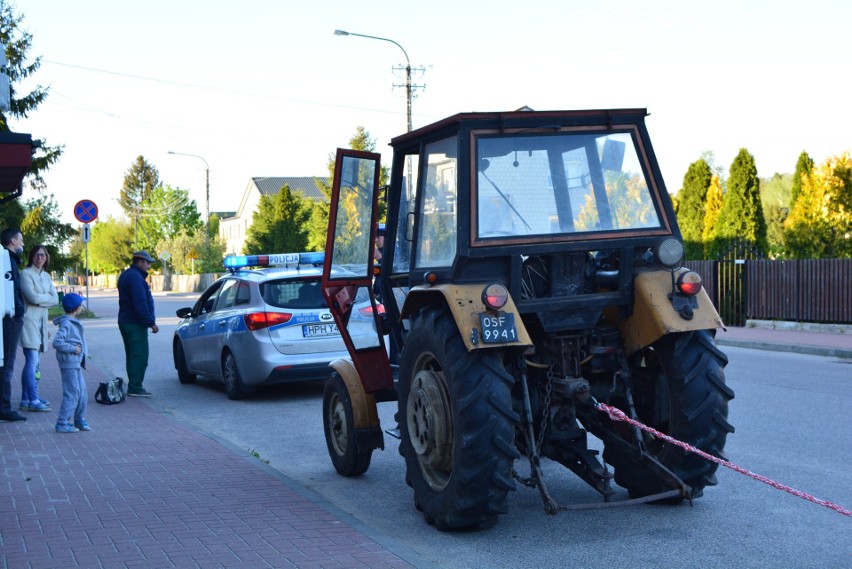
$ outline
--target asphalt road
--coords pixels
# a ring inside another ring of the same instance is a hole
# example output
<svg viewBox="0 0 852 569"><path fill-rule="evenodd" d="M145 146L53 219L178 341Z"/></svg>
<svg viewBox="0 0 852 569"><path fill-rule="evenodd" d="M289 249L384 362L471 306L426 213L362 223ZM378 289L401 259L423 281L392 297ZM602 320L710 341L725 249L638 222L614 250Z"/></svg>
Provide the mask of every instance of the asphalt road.
<svg viewBox="0 0 852 569"><path fill-rule="evenodd" d="M726 468L719 468L719 486L709 488L694 504L671 507L648 505L606 510L585 510L546 516L537 491L521 487L509 498L509 511L494 528L473 532L442 533L427 525L413 506L413 494L404 481L404 465L395 439L385 436L386 451L375 451L370 469L360 478L348 479L337 476L326 453L321 416L322 392L320 384L298 384L268 389L245 401L228 401L220 385L199 380L197 385L180 386L173 368L170 346L178 307L192 305L195 295L155 296L161 332L151 336L151 359L145 387L155 395L148 402L165 413L255 455L364 523L383 544L411 549L428 561L428 567L452 568L551 567L621 568L764 567L852 568L852 518L775 489ZM849 509L852 505L852 431L847 420L852 414L852 362L847 360L728 347L727 383L737 392L728 417L737 430L729 437L726 451L732 463ZM93 363L114 374L124 376L123 351L115 320L117 299L114 294L92 291L90 305L99 318L85 321ZM546 477L554 498L562 504L598 502L597 494L560 465L547 464ZM394 403L379 405L383 425L393 425Z"/></svg>

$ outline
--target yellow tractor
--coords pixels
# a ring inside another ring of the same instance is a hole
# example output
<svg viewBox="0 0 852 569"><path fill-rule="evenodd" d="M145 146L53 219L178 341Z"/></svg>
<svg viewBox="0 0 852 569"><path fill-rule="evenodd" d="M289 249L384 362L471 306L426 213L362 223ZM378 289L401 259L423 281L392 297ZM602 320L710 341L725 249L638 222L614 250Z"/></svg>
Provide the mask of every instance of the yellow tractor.
<svg viewBox="0 0 852 569"><path fill-rule="evenodd" d="M717 465L603 413L598 403L618 407L629 417L721 458L731 426L726 419L733 392L725 383L726 356L714 345L715 330L723 325L697 274L682 267L683 247L677 223L646 128L643 109L458 114L392 139L393 161L389 188L379 188L380 154L338 149L323 278L323 290L352 358L335 362L324 392L323 415L327 445L334 468L345 477L365 474L374 450L385 446L377 404L396 401L398 426L384 425L399 442L416 508L441 531L493 524L507 509L507 495L519 484L538 488L548 514L569 508L553 499L542 475L543 458L567 467L601 494L603 503L692 500L714 483ZM353 343L346 329L355 306L369 306L375 325L375 341ZM378 255L376 242L379 223L384 222L384 245ZM349 269L346 278L331 275L331 266ZM379 199L386 199L387 219L379 219ZM620 500L615 485L626 489L627 499ZM589 433L600 441L590 445Z"/></svg>

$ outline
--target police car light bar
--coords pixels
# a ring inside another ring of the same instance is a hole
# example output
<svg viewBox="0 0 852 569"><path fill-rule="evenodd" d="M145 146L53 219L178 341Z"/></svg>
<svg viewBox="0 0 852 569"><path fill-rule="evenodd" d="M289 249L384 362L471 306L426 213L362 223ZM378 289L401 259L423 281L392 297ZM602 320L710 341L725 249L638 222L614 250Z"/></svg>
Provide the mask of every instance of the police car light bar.
<svg viewBox="0 0 852 569"><path fill-rule="evenodd" d="M227 270L234 271L248 267L285 266L312 265L318 265L324 262L324 252L303 252L301 253L267 254L257 255L226 256L224 260L224 265Z"/></svg>

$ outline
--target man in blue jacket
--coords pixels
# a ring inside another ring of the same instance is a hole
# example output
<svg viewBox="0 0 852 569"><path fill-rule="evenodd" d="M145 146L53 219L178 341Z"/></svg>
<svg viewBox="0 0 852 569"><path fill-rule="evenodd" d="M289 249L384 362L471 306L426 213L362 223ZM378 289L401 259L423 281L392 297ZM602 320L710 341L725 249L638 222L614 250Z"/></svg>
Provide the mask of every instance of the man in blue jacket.
<svg viewBox="0 0 852 569"><path fill-rule="evenodd" d="M159 329L156 323L153 299L147 280L148 272L154 259L145 251L133 252L132 264L120 275L117 283L119 299L118 323L126 352L126 368L128 379L128 396L150 397L151 393L143 388L144 375L148 365L149 352L148 341L148 328L156 334Z"/></svg>

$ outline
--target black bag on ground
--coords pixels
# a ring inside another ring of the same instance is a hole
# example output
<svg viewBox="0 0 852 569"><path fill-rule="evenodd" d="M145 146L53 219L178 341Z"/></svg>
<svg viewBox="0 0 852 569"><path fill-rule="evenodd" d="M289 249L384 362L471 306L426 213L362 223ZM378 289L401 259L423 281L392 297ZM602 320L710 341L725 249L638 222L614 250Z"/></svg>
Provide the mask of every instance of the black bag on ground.
<svg viewBox="0 0 852 569"><path fill-rule="evenodd" d="M98 388L95 393L94 398L97 403L109 405L117 404L123 402L126 397L126 391L124 379L120 377L116 377L115 379L100 383Z"/></svg>

